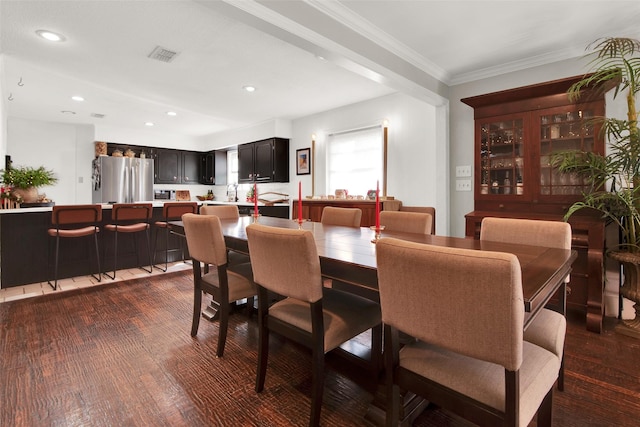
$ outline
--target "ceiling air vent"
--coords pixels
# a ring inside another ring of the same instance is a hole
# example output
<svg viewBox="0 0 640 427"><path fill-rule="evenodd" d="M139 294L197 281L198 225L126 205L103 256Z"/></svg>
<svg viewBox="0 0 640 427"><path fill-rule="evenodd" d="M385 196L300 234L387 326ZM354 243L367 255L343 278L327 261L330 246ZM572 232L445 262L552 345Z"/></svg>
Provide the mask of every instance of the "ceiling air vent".
<svg viewBox="0 0 640 427"><path fill-rule="evenodd" d="M105 114L97 113L91 113L91 115L89 116L96 118L103 119L105 116Z"/></svg>
<svg viewBox="0 0 640 427"><path fill-rule="evenodd" d="M174 59L177 54L178 53L167 49L160 46L157 46L148 56L149 58L168 63Z"/></svg>

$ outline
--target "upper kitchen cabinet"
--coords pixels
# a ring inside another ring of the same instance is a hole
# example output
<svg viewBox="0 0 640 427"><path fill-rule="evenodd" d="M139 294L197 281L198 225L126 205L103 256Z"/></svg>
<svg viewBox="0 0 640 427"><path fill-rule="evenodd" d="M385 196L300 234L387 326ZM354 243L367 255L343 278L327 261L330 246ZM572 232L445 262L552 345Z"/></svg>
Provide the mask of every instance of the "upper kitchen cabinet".
<svg viewBox="0 0 640 427"><path fill-rule="evenodd" d="M245 144L238 145L238 166L239 170L238 179L239 183L264 182L289 182L289 140L282 138L271 138L263 140Z"/></svg>
<svg viewBox="0 0 640 427"><path fill-rule="evenodd" d="M200 176L200 156L198 152L185 151L159 148L154 150L153 154L155 171L155 178L154 183L159 184L197 184Z"/></svg>
<svg viewBox="0 0 640 427"><path fill-rule="evenodd" d="M217 150L206 153L200 155L200 184L217 185L226 185L227 181L227 151Z"/></svg>

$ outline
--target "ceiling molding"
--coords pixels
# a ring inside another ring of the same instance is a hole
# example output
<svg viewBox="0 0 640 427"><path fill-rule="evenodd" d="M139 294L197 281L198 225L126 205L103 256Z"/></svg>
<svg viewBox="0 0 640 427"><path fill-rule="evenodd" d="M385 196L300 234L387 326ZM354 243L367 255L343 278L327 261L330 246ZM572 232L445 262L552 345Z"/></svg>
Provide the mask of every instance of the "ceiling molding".
<svg viewBox="0 0 640 427"><path fill-rule="evenodd" d="M345 26L351 29L357 33L435 78L449 85L451 77L446 71L396 39L384 31L336 0L303 0L308 4Z"/></svg>

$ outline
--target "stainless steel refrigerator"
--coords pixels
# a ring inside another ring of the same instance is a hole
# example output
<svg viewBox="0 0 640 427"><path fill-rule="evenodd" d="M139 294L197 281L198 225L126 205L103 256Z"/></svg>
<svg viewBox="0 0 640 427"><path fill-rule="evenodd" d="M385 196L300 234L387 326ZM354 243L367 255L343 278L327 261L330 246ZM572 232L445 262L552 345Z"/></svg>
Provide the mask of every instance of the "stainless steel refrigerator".
<svg viewBox="0 0 640 427"><path fill-rule="evenodd" d="M153 159L99 156L93 162L93 172L92 176L93 192L92 203L130 203L144 201L153 201L154 166Z"/></svg>

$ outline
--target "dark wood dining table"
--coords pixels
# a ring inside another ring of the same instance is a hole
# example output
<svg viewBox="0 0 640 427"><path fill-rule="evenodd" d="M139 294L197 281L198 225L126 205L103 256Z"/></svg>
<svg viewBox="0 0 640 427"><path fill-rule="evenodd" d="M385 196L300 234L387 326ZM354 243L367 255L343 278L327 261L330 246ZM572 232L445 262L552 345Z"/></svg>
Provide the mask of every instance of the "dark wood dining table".
<svg viewBox="0 0 640 427"><path fill-rule="evenodd" d="M301 228L313 232L320 261L322 275L341 284L346 284L356 290L361 289L377 297L378 286L377 275L375 234L373 229L326 225L316 222L304 222L300 225L297 221L281 218L244 216L236 220L220 219L227 249L249 254L246 227L255 221L268 226L293 229ZM525 307L524 328L525 330L538 313L559 289L564 290L566 276L570 273L572 264L577 257L577 251L552 248L481 241L472 239L387 231L383 231L380 237L392 237L419 243L447 247L512 253L516 255L520 263L522 274L523 297ZM409 425L429 403L417 396L408 393L403 399L402 425ZM356 362L370 359L370 349L353 340L341 346L342 354ZM372 401L365 417L370 424L383 425L385 417L384 398L379 396ZM169 222L172 232L183 235L183 225L181 221ZM561 297L559 310L564 314L564 299ZM213 313L217 310L213 301L209 313ZM384 387L379 387L378 394L384 394Z"/></svg>
<svg viewBox="0 0 640 427"><path fill-rule="evenodd" d="M525 330L538 312L564 284L564 280L571 270L571 265L578 255L575 251L553 248L482 241L472 239L387 231L382 231L382 237L393 237L419 243L448 247L514 253L521 264L523 293L525 308L524 326ZM375 232L368 228L357 228L322 224L317 222L304 222L301 228L312 232L317 246L323 276L358 287L377 292L376 246L373 242ZM229 249L248 254L246 227L256 220L250 216L245 216L235 220L222 219L221 223L226 244ZM260 224L283 228L300 228L297 221L286 219L260 216L257 220ZM182 221L174 221L169 224L175 232L182 234Z"/></svg>

